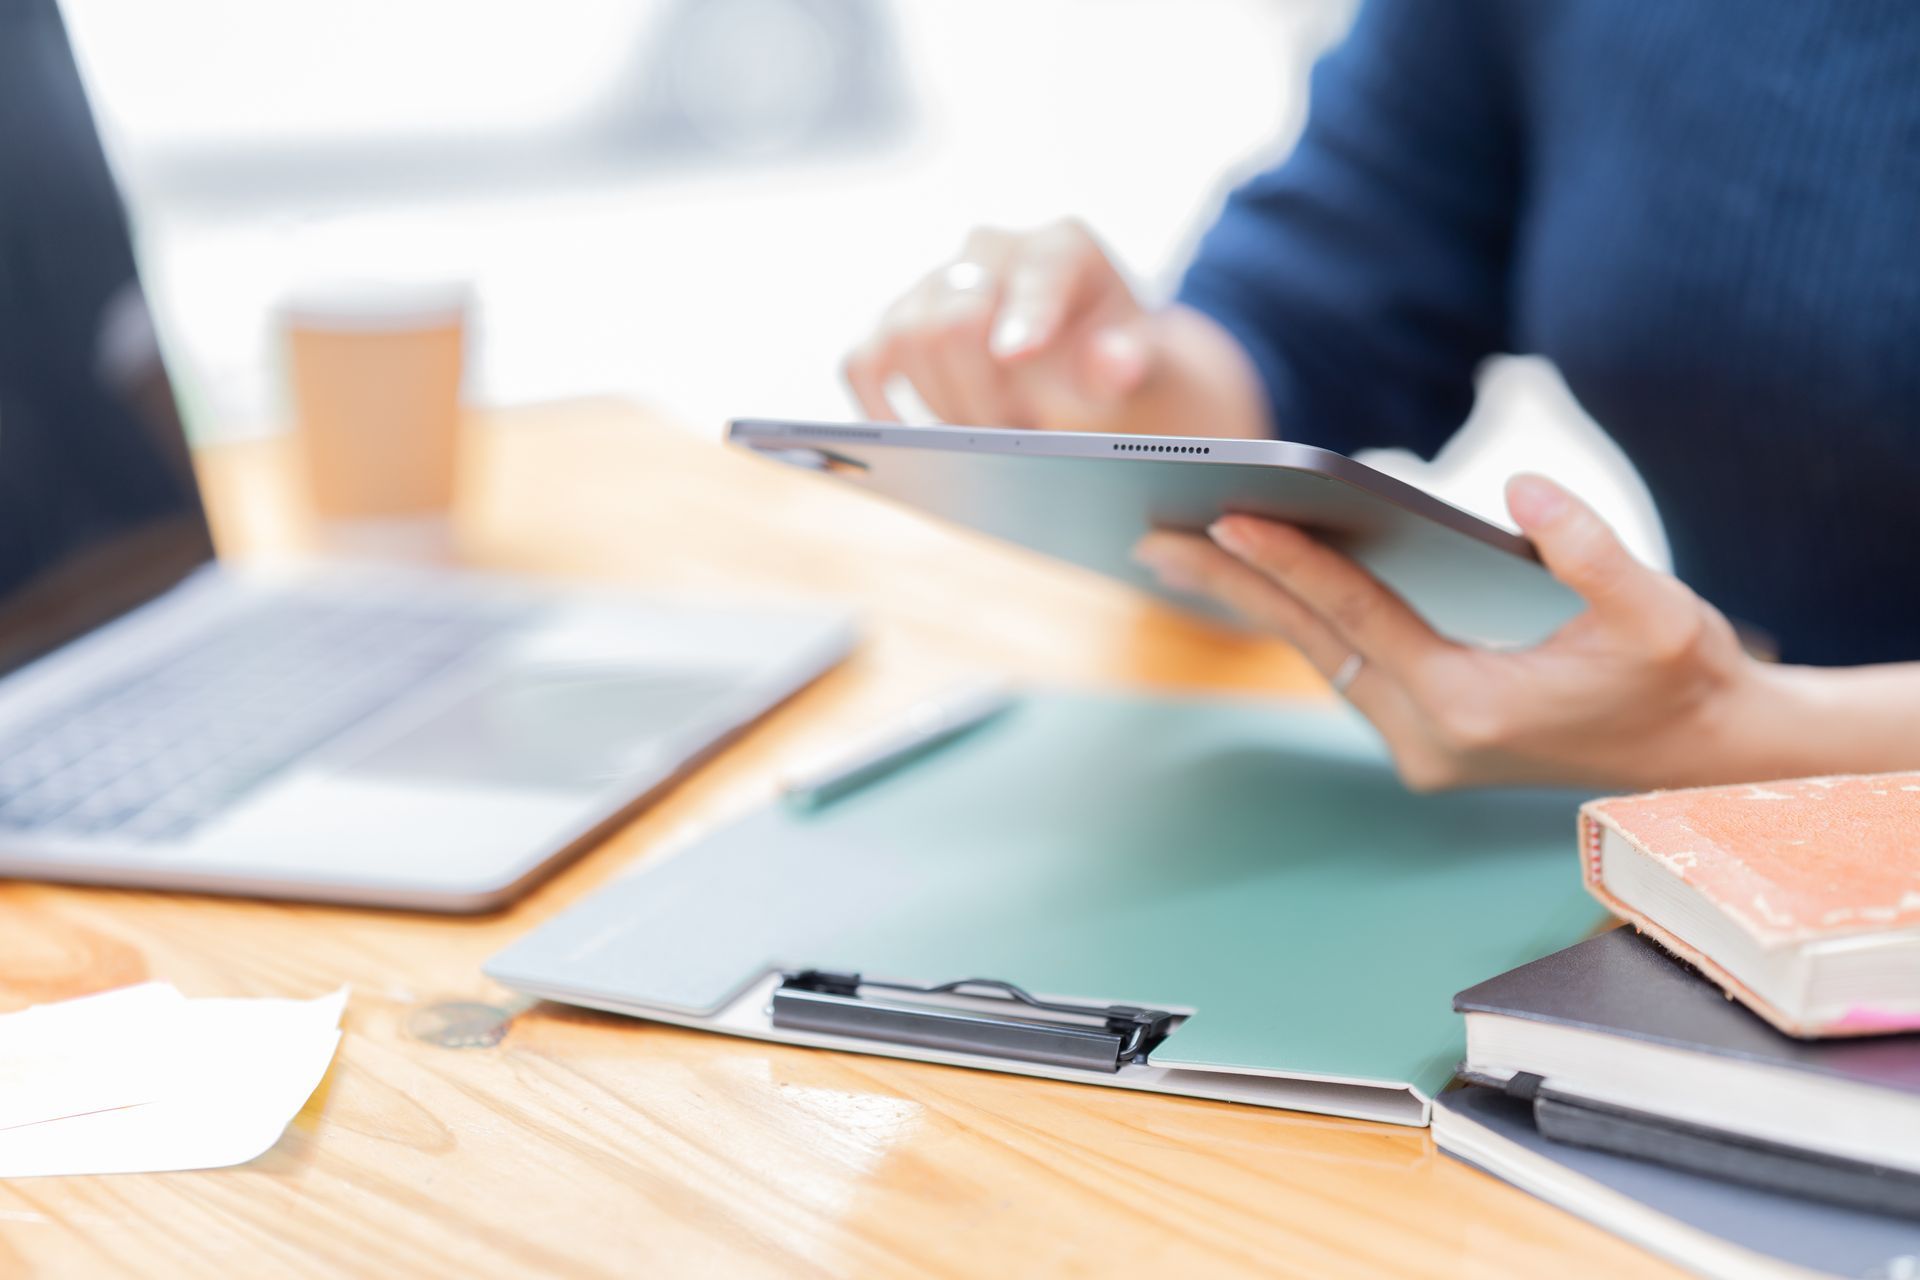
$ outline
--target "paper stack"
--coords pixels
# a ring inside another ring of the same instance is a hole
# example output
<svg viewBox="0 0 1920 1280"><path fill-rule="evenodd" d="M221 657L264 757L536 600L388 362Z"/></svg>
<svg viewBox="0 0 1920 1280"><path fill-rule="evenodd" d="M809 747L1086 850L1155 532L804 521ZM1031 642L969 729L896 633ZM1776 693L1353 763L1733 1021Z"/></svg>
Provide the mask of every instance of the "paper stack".
<svg viewBox="0 0 1920 1280"><path fill-rule="evenodd" d="M230 1166L253 1159L270 1149L322 1080L338 1044L346 990L309 1001L274 999L188 999L168 983L149 983L0 1016L0 1177L166 1171Z"/></svg>

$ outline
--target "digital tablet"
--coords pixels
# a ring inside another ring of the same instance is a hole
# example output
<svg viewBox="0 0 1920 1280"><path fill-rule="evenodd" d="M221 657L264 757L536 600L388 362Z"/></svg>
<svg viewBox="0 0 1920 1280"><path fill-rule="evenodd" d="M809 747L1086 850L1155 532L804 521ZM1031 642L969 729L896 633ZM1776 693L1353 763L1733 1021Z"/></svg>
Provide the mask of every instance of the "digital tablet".
<svg viewBox="0 0 1920 1280"><path fill-rule="evenodd" d="M1299 443L994 429L740 420L728 424L731 442L834 476L951 521L1125 581L1192 610L1195 599L1167 592L1129 554L1142 535L1155 528L1200 532L1225 513L1249 514L1287 521L1309 529L1365 566L1443 633L1461 640L1508 646L1538 643L1583 609L1581 599L1546 573L1527 540L1343 455Z"/></svg>

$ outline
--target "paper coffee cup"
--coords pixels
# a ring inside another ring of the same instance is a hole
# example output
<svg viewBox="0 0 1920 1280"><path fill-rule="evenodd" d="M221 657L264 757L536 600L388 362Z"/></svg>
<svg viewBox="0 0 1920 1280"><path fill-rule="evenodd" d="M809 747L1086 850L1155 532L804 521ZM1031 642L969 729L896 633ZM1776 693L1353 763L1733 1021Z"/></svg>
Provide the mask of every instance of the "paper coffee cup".
<svg viewBox="0 0 1920 1280"><path fill-rule="evenodd" d="M463 285L380 282L333 282L296 290L281 307L294 419L313 509L322 524L322 541L354 556L436 557L450 547L449 524L459 466L464 358L471 292Z"/></svg>

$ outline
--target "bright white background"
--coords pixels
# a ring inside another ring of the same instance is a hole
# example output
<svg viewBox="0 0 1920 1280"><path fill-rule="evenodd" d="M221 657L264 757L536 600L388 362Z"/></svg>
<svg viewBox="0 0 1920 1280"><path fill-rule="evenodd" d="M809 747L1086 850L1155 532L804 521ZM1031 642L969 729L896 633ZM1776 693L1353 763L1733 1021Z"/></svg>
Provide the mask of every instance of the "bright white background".
<svg viewBox="0 0 1920 1280"><path fill-rule="evenodd" d="M1348 0L543 0L64 0L82 63L138 224L145 274L196 434L208 439L285 420L274 307L304 286L336 280L466 280L478 299L469 394L494 404L609 392L640 398L704 433L736 414L851 417L836 364L893 294L949 253L976 222L1027 225L1072 212L1090 221L1151 292L1165 291L1230 177L1282 154L1304 114L1306 68L1348 20ZM1539 361L1490 365L1476 419L1434 470L1392 464L1463 505L1497 516L1500 480L1520 467L1556 474L1598 501L1648 560L1665 561L1656 517L1628 467Z"/></svg>

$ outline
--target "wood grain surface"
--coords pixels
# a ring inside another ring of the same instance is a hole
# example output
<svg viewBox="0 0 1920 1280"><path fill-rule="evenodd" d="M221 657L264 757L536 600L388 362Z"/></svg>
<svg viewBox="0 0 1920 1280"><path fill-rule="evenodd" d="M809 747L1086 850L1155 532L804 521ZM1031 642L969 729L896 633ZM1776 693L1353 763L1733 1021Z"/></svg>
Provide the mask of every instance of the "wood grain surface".
<svg viewBox="0 0 1920 1280"><path fill-rule="evenodd" d="M0 884L0 1009L161 977L194 995L316 995L350 983L343 1044L326 1082L271 1153L248 1166L217 1172L0 1182L0 1276L1026 1276L1577 1277L1675 1274L1640 1251L1438 1155L1427 1132L749 1042L513 999L478 973L486 956L641 858L769 795L782 771L967 675L993 671L1036 682L1264 691L1318 688L1289 649L1192 622L1098 579L928 524L886 504L666 427L621 404L581 403L481 416L472 423L458 513L462 557L490 568L626 583L689 598L832 598L862 610L868 638L856 656L513 910L477 920L15 883ZM242 557L296 554L313 543L283 443L269 440L208 451L201 465L222 548Z"/></svg>

